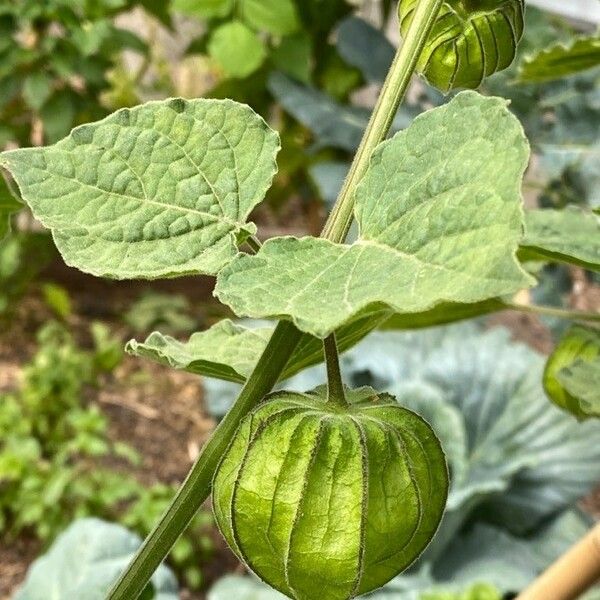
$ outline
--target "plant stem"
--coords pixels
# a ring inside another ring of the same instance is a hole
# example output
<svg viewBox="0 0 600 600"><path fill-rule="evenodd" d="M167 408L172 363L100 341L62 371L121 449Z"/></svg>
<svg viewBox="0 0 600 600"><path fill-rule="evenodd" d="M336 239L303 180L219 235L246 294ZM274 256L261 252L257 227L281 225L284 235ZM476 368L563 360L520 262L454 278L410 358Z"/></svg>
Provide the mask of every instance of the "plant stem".
<svg viewBox="0 0 600 600"><path fill-rule="evenodd" d="M257 253L260 249L262 245L260 241L257 237L253 236L249 236L246 240L246 242L251 249L252 249L253 253Z"/></svg>
<svg viewBox="0 0 600 600"><path fill-rule="evenodd" d="M325 339L323 343L325 360L327 369L328 385L328 403L344 407L347 406L345 392L340 370L339 357L335 333L333 333Z"/></svg>
<svg viewBox="0 0 600 600"><path fill-rule="evenodd" d="M599 322L600 324L600 313L590 313L579 311L575 311L548 306L523 304L511 302L506 302L505 304L507 308L518 311L549 316L578 321Z"/></svg>
<svg viewBox="0 0 600 600"><path fill-rule="evenodd" d="M243 418L275 385L303 335L290 322L280 322L236 402L206 443L188 476L160 521L144 542L127 568L108 595L108 600L136 600L144 590L151 577L209 494L214 474L221 458ZM373 151L387 135L414 70L416 63L440 8L442 0L423 0L419 4L403 45L397 53L346 181L321 236L337 244L344 241L353 218L354 197L355 187L366 171Z"/></svg>
<svg viewBox="0 0 600 600"><path fill-rule="evenodd" d="M328 237L333 230L344 232L342 238L345 239L353 219L354 195L356 187L366 172L373 150L386 138L410 82L420 55L437 16L443 0L421 0L417 5L412 22L401 47L397 53L382 89L379 98L340 194L325 226L322 237Z"/></svg>

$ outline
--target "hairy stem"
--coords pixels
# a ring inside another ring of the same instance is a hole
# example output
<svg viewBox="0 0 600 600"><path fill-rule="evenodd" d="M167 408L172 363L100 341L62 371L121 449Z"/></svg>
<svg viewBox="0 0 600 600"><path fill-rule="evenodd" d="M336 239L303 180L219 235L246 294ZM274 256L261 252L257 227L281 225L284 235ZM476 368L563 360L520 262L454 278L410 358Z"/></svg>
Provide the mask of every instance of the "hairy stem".
<svg viewBox="0 0 600 600"><path fill-rule="evenodd" d="M334 231L343 233L342 238L345 239L353 219L354 195L356 187L366 172L373 150L386 138L399 106L403 99L415 69L418 60L442 4L442 0L422 0L418 4L411 24L403 43L394 60L365 133L336 203L324 228L323 237L328 237Z"/></svg>
<svg viewBox="0 0 600 600"><path fill-rule="evenodd" d="M514 310L536 314L561 318L569 320L580 321L595 322L600 323L600 313L591 313L558 308L549 306L529 304L523 304L511 302L506 302L505 304L507 308Z"/></svg>
<svg viewBox="0 0 600 600"><path fill-rule="evenodd" d="M210 493L213 476L221 458L243 418L273 388L302 337L301 333L289 322L279 322L267 346L234 405L206 443L188 476L160 521L144 542L109 594L109 600L136 600L143 591L154 572ZM337 243L344 241L353 218L354 196L355 187L366 171L373 151L386 136L408 86L419 56L440 8L443 0L421 0L403 45L397 53L346 181L321 236Z"/></svg>
<svg viewBox="0 0 600 600"><path fill-rule="evenodd" d="M335 332L325 339L323 343L325 360L327 371L328 385L327 389L328 403L340 406L347 406L344 387L341 375L338 351Z"/></svg>

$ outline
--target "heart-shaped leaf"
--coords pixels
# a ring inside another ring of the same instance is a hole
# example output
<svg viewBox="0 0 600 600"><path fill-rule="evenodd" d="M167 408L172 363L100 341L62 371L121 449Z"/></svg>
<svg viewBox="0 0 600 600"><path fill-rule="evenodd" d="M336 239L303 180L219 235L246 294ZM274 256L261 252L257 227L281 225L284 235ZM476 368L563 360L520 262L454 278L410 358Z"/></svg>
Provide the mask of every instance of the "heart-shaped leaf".
<svg viewBox="0 0 600 600"><path fill-rule="evenodd" d="M524 228L520 186L530 153L521 126L507 109L505 101L465 91L450 102L417 118L410 127L376 149L368 171L356 192L356 215L360 229L359 241L351 245L336 244L324 239L287 237L268 240L255 256L239 256L219 274L215 294L241 316L290 319L302 330L318 337L325 337L365 308L384 305L396 312L413 313L425 311L442 302L473 303L515 292L533 283L514 258Z"/></svg>
<svg viewBox="0 0 600 600"><path fill-rule="evenodd" d="M524 257L533 254L554 260L581 265L591 270L600 271L600 218L595 215L573 207L568 209L560 210L534 210L526 212L526 234L522 244L524 248Z"/></svg>
<svg viewBox="0 0 600 600"><path fill-rule="evenodd" d="M600 66L600 36L596 35L576 38L568 44L559 42L525 58L519 69L518 83L542 83L564 78L592 68Z"/></svg>
<svg viewBox="0 0 600 600"><path fill-rule="evenodd" d="M74 129L68 137L50 147L21 149L0 154L0 164L10 171L20 188L24 200L43 224L52 229L57 247L68 264L95 275L121 279L169 277L193 273L214 274L236 254L236 243L254 229L246 220L251 211L263 198L276 171L275 157L279 148L279 137L249 107L226 100L191 100L173 99L120 110L101 121Z"/></svg>

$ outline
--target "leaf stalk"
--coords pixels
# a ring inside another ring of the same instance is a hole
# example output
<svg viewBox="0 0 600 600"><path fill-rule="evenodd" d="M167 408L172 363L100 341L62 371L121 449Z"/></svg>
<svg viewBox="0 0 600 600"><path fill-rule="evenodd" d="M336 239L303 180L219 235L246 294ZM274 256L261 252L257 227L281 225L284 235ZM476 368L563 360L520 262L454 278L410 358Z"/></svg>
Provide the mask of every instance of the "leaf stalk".
<svg viewBox="0 0 600 600"><path fill-rule="evenodd" d="M336 405L342 407L347 407L348 404L342 379L339 360L339 356L335 332L323 340L324 353L327 371L328 382L327 391L327 402L332 405Z"/></svg>

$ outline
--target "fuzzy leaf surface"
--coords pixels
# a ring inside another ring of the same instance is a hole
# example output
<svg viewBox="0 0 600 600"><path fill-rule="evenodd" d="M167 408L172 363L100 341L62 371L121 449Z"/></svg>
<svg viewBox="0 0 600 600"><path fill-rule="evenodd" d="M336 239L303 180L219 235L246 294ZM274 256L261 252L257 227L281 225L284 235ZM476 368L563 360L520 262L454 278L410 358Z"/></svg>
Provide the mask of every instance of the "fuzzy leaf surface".
<svg viewBox="0 0 600 600"><path fill-rule="evenodd" d="M526 252L532 252L541 256L563 262L578 264L592 270L600 271L600 220L596 215L574 208L561 210L535 210L526 212L526 234L522 244Z"/></svg>
<svg viewBox="0 0 600 600"><path fill-rule="evenodd" d="M336 244L324 239L287 237L268 240L255 256L239 256L220 273L214 293L240 316L290 319L302 330L317 337L325 337L362 310L383 305L398 313L415 313L428 310L442 302L473 303L518 291L532 283L514 257L522 235L523 219L520 185L530 152L520 124L507 110L505 101L465 91L448 104L419 116L410 127L376 149L367 173L357 189L355 211L360 230L359 240L351 245Z"/></svg>
<svg viewBox="0 0 600 600"><path fill-rule="evenodd" d="M597 34L593 36L580 37L567 44L559 42L525 58L519 69L518 83L543 83L560 79L600 66L600 38Z"/></svg>
<svg viewBox="0 0 600 600"><path fill-rule="evenodd" d="M251 211L263 198L276 171L275 157L279 148L279 138L251 108L226 100L191 100L173 99L120 110L101 121L74 129L68 137L50 147L21 149L0 154L0 164L8 169L16 180L24 200L43 224L52 230L57 247L68 264L95 275L121 279L150 279L200 273L215 274L236 254L236 242L255 229L246 220Z"/></svg>
<svg viewBox="0 0 600 600"><path fill-rule="evenodd" d="M182 342L170 336L154 332L143 342L132 340L126 345L126 351L135 356L146 358L171 367L200 375L237 383L244 383L254 369L274 330L274 326L249 327L224 319L206 331L193 334L187 342ZM390 313L386 310L376 310L359 315L336 332L339 349L343 352L353 346L388 318ZM323 362L323 352L322 341L306 334L301 340L280 378L284 380L311 366Z"/></svg>

